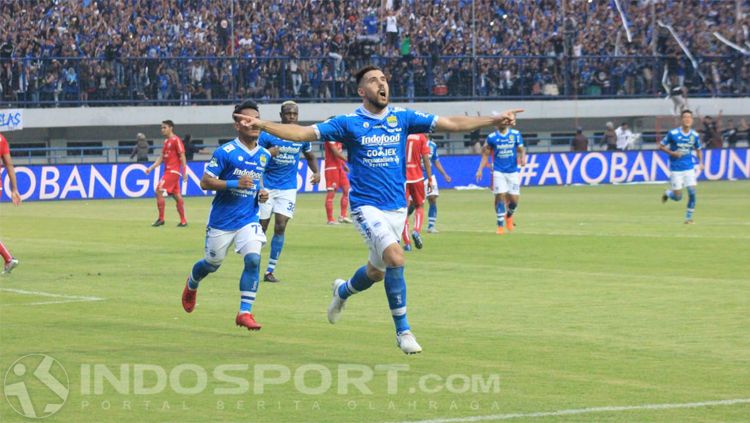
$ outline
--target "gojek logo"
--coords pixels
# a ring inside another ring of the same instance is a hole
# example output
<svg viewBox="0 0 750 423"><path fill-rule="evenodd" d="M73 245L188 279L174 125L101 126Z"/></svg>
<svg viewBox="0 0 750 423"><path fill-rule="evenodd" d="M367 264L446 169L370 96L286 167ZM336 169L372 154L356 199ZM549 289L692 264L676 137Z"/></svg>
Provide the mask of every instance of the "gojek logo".
<svg viewBox="0 0 750 423"><path fill-rule="evenodd" d="M18 359L10 366L5 375L4 382L4 392L6 399L15 412L27 418L43 418L51 416L60 410L66 402L69 392L69 378L63 366L57 360L50 356L42 354L29 354Z"/></svg>

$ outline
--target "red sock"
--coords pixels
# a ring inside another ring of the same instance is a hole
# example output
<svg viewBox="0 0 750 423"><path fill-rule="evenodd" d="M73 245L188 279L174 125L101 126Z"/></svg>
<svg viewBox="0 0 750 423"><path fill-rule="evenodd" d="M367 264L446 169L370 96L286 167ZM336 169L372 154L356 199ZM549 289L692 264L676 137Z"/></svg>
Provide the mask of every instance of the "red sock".
<svg viewBox="0 0 750 423"><path fill-rule="evenodd" d="M176 207L180 217L180 222L184 224L184 223L188 223L186 221L184 205L184 201L182 197L179 197L176 201Z"/></svg>
<svg viewBox="0 0 750 423"><path fill-rule="evenodd" d="M340 204L341 210L341 216L346 217L348 212L349 200L349 188L347 187L343 189L343 192Z"/></svg>
<svg viewBox="0 0 750 423"><path fill-rule="evenodd" d="M423 205L422 205L415 207L415 231L419 233L421 233L424 215L424 209Z"/></svg>
<svg viewBox="0 0 750 423"><path fill-rule="evenodd" d="M335 191L333 190L327 190L325 204L326 213L328 222L334 221L333 212L333 200L335 195Z"/></svg>
<svg viewBox="0 0 750 423"><path fill-rule="evenodd" d="M158 219L163 221L164 219L165 201L161 192L157 192L156 197L157 207L159 215Z"/></svg>
<svg viewBox="0 0 750 423"><path fill-rule="evenodd" d="M0 254L2 257L4 261L4 263L8 263L12 260L12 256L8 250L6 248L2 242L0 242Z"/></svg>
<svg viewBox="0 0 750 423"><path fill-rule="evenodd" d="M404 243L404 245L410 245L411 241L410 242L409 231L409 224L408 219L407 217L404 228L402 232L402 239Z"/></svg>

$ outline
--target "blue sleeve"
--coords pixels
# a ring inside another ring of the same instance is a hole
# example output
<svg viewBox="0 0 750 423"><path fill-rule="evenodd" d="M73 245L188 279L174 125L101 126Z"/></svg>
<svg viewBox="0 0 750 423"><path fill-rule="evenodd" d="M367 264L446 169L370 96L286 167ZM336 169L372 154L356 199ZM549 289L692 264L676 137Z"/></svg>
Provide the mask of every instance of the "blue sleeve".
<svg viewBox="0 0 750 423"><path fill-rule="evenodd" d="M301 149L302 153L308 153L312 151L312 147L310 142L305 142L302 147Z"/></svg>
<svg viewBox="0 0 750 423"><path fill-rule="evenodd" d="M518 147L524 147L523 137L522 136L520 132L518 132L517 140L516 145Z"/></svg>
<svg viewBox="0 0 750 423"><path fill-rule="evenodd" d="M319 140L324 141L336 141L343 142L348 141L348 137L346 137L346 116L342 115L339 115L320 123L314 125L313 127Z"/></svg>
<svg viewBox="0 0 750 423"><path fill-rule="evenodd" d="M439 158L438 149L436 145L431 159L433 162L438 160Z"/></svg>
<svg viewBox="0 0 750 423"><path fill-rule="evenodd" d="M218 147L214 152L208 164L205 169L205 173L216 178L219 178L223 171L225 166L226 160L226 151L222 147Z"/></svg>
<svg viewBox="0 0 750 423"><path fill-rule="evenodd" d="M267 149L273 146L274 144L274 140L277 138L272 135L265 132L261 132L258 140L258 144L262 147L266 148Z"/></svg>
<svg viewBox="0 0 750 423"><path fill-rule="evenodd" d="M695 136L695 143L694 147L696 150L700 150L701 148L700 136L696 133Z"/></svg>
<svg viewBox="0 0 750 423"><path fill-rule="evenodd" d="M671 132L668 132L665 136L661 141L660 144L664 146L669 146Z"/></svg>
<svg viewBox="0 0 750 423"><path fill-rule="evenodd" d="M486 139L486 145L489 147L494 149L495 147L495 143L491 133Z"/></svg>
<svg viewBox="0 0 750 423"><path fill-rule="evenodd" d="M407 130L409 134L428 133L432 132L437 122L438 116L426 113L406 109L405 113L406 117Z"/></svg>

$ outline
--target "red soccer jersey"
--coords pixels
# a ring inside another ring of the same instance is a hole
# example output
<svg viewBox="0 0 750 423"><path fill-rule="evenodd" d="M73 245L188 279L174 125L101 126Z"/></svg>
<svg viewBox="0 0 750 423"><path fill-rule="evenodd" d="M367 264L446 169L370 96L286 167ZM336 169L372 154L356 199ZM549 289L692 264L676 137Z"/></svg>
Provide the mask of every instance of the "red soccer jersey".
<svg viewBox="0 0 750 423"><path fill-rule="evenodd" d="M162 152L162 159L165 166L165 173L172 172L181 173L182 163L180 157L185 152L182 140L178 136L174 135L173 136L165 140Z"/></svg>
<svg viewBox="0 0 750 423"><path fill-rule="evenodd" d="M325 170L341 169L343 167L344 161L340 159L334 155L333 150L342 151L342 144L338 142L330 141L324 143L325 159Z"/></svg>
<svg viewBox="0 0 750 423"><path fill-rule="evenodd" d="M407 183L421 182L424 178L422 170L422 159L423 155L429 155L429 149L428 140L425 134L413 134L408 136L407 141L407 152L406 157L407 161L406 170L406 177Z"/></svg>
<svg viewBox="0 0 750 423"><path fill-rule="evenodd" d="M10 154L9 145L5 137L1 134L0 135L0 155ZM0 162L0 167L4 166L2 161L0 161Z"/></svg>

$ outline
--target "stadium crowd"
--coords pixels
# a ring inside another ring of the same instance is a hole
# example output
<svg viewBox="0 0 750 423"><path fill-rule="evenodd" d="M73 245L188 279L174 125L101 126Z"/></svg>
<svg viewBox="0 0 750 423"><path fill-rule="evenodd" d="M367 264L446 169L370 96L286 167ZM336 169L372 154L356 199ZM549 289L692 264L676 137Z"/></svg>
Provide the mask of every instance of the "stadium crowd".
<svg viewBox="0 0 750 423"><path fill-rule="evenodd" d="M433 95L453 96L664 95L675 85L683 86L691 95L733 95L750 93L750 61L711 34L715 31L744 47L750 38L750 2L694 0L621 0L633 41L628 43L623 24L613 1L605 0L432 0L287 0L265 1L153 0L49 1L19 0L0 3L0 19L14 24L0 27L0 85L3 103L85 104L93 101L148 100L185 104L251 97L262 99L355 97L352 72L363 63L379 63L391 78L392 96L411 99ZM671 25L698 61L698 73L668 30L659 25L659 21Z"/></svg>

